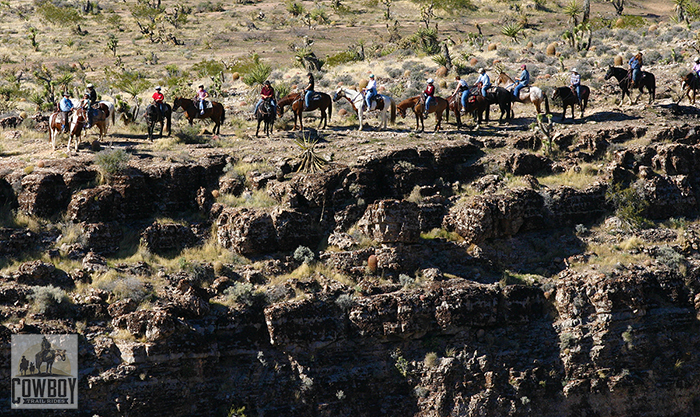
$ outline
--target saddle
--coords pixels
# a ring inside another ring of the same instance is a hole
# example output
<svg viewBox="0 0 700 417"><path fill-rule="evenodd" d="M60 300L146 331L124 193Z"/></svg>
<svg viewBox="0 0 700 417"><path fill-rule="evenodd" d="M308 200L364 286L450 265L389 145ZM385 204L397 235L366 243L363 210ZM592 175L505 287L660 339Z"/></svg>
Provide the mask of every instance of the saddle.
<svg viewBox="0 0 700 417"><path fill-rule="evenodd" d="M384 101L382 96L378 94L377 93L370 101L371 106L370 109L366 109L366 102L364 105L365 109L368 110L382 110L384 107Z"/></svg>
<svg viewBox="0 0 700 417"><path fill-rule="evenodd" d="M477 99L477 96L475 95L473 95L469 97L468 100L469 103L476 103Z"/></svg>

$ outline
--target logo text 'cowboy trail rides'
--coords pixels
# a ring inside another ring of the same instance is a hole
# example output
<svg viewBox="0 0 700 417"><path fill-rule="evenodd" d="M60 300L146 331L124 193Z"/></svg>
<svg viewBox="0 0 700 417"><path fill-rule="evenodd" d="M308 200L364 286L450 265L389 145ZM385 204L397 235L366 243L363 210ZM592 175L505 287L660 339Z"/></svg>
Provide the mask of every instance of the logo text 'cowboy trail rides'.
<svg viewBox="0 0 700 417"><path fill-rule="evenodd" d="M12 355L11 374L11 399L13 409L77 409L78 354L78 339L76 334L58 335L13 335L11 350Z"/></svg>

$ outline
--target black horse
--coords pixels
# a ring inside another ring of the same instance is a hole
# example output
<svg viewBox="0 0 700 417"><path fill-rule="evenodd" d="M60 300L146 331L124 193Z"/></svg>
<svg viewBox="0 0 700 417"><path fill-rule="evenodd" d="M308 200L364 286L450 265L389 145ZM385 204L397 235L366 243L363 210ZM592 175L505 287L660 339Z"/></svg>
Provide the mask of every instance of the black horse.
<svg viewBox="0 0 700 417"><path fill-rule="evenodd" d="M627 70L619 67L610 66L605 76L605 81L614 76L617 80L622 91L622 95L620 103L621 105L623 101L626 94L627 95L632 105L632 101L630 92L631 86L631 79ZM655 98L655 92L656 86L655 81L655 77L652 73L642 70L640 78L637 82L636 88L640 91L635 103L643 93L643 89L646 88L649 93L649 104L652 104Z"/></svg>
<svg viewBox="0 0 700 417"><path fill-rule="evenodd" d="M509 91L502 87L495 87L487 90L486 99L489 104L498 104L501 112L501 114L499 118L499 122L501 122L505 115L506 121L509 121L511 117L512 102L513 96ZM487 114L487 122L488 120L488 112Z"/></svg>
<svg viewBox="0 0 700 417"><path fill-rule="evenodd" d="M575 118L574 111L574 105L580 105L582 119L584 116L584 112L586 108L590 93L590 88L584 85L580 85L580 103L571 87L559 87L555 89L552 95L552 99L561 98L563 107L562 120L565 120L567 107L571 106L572 114L572 118Z"/></svg>
<svg viewBox="0 0 700 417"><path fill-rule="evenodd" d="M276 116L276 112L272 104L271 99L266 99L259 105L255 115L257 122L256 137L258 137L261 122L264 122L264 133L269 137L272 132Z"/></svg>
<svg viewBox="0 0 700 417"><path fill-rule="evenodd" d="M155 103L152 103L146 108L144 116L147 124L149 141L153 141L153 136L155 125L156 123L160 123L160 128L159 137L162 137L164 124L167 122L166 129L167 127L168 137L171 133L171 122L172 110L171 106L164 102L165 111L163 115Z"/></svg>

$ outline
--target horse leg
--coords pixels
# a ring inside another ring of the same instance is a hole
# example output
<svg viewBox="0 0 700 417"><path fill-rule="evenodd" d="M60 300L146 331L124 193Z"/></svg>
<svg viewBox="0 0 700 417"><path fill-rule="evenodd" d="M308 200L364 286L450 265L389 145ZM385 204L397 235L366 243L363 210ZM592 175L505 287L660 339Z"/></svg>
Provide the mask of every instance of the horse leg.
<svg viewBox="0 0 700 417"><path fill-rule="evenodd" d="M255 135L257 138L259 134L259 130L260 126L262 120L260 119L258 119L257 124L256 133Z"/></svg>

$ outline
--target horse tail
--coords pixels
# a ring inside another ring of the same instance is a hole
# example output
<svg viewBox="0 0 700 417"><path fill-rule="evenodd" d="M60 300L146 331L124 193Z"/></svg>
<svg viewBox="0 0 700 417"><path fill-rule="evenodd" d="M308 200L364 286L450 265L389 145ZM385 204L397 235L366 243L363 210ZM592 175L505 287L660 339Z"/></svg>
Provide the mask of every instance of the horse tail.
<svg viewBox="0 0 700 417"><path fill-rule="evenodd" d="M545 108L545 115L550 114L550 109L547 95L545 94L543 94L544 98Z"/></svg>
<svg viewBox="0 0 700 417"><path fill-rule="evenodd" d="M397 107L395 102L392 98L390 108L391 106L390 120L392 124L395 124L396 120L397 111Z"/></svg>
<svg viewBox="0 0 700 417"><path fill-rule="evenodd" d="M223 125L225 120L225 108L222 104L221 107L221 112L220 125Z"/></svg>
<svg viewBox="0 0 700 417"><path fill-rule="evenodd" d="M327 121L329 121L331 120L332 110L332 104L333 100L331 98L329 101L328 112Z"/></svg>

